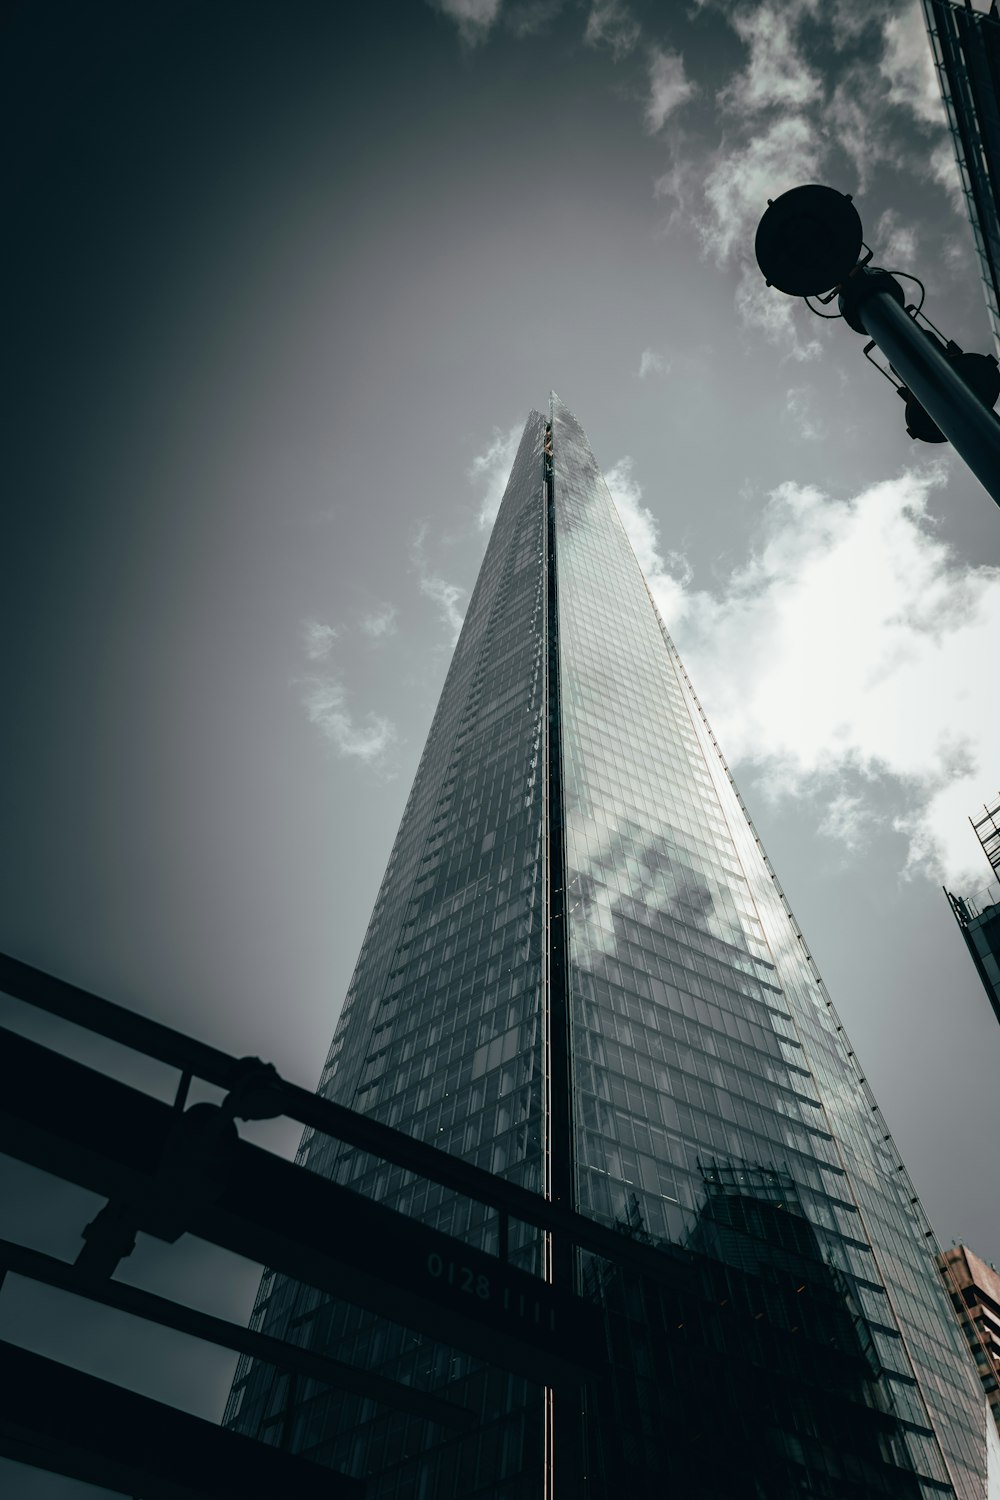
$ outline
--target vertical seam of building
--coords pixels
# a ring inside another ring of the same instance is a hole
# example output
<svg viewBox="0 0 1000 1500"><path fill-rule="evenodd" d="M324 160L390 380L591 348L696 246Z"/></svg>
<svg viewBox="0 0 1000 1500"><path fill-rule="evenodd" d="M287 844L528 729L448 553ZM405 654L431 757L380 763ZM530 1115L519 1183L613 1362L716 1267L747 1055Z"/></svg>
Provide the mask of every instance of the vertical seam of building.
<svg viewBox="0 0 1000 1500"><path fill-rule="evenodd" d="M551 1200L571 1208L575 1206L572 1121L572 1103L564 797L562 756L557 557L553 447L551 419L545 441L544 480L546 555L546 718L547 734L546 777L547 803L544 836L547 852L547 962L546 1029L549 1053L546 1070L549 1092L548 1187ZM568 1249L563 1263L553 1266L554 1279L569 1288L573 1280L572 1249Z"/></svg>

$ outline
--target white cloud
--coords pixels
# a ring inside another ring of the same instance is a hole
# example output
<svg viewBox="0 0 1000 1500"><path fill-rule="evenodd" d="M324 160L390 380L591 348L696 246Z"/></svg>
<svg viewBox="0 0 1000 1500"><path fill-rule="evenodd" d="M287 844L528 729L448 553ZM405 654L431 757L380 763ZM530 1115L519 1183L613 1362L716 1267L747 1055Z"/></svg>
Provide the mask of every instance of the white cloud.
<svg viewBox="0 0 1000 1500"><path fill-rule="evenodd" d="M638 378L644 379L652 375L663 375L669 372L670 368L669 361L661 354L649 348L642 350L638 372Z"/></svg>
<svg viewBox="0 0 1000 1500"><path fill-rule="evenodd" d="M741 269L736 288L734 300L738 315L745 326L760 331L769 342L785 349L786 355L799 363L822 357L822 346L816 338L801 339L798 325L813 316L803 309L803 304L767 286L756 264L744 264Z"/></svg>
<svg viewBox="0 0 1000 1500"><path fill-rule="evenodd" d="M618 62L634 49L641 37L641 26L622 0L593 0L585 28L584 42L592 46L606 45L611 51L614 61Z"/></svg>
<svg viewBox="0 0 1000 1500"><path fill-rule="evenodd" d="M441 616L450 634L450 644L456 643L464 620L464 610L459 606L465 592L460 586L448 582L439 576L426 574L420 574L419 585L421 592L438 606Z"/></svg>
<svg viewBox="0 0 1000 1500"><path fill-rule="evenodd" d="M371 712L358 719L348 707L348 693L341 676L327 668L298 681L303 690L302 702L309 720L340 755L360 760L369 765L380 766L388 748L396 739L396 728L389 719ZM311 663L328 663L334 642L338 637L337 628L309 618L302 625L301 638L303 653Z"/></svg>
<svg viewBox="0 0 1000 1500"><path fill-rule="evenodd" d="M456 24L463 43L473 46L484 40L498 17L501 9L501 0L432 0L432 4Z"/></svg>
<svg viewBox="0 0 1000 1500"><path fill-rule="evenodd" d="M571 935L573 961L591 967L601 954L612 956L619 951L620 918L635 900L662 911L676 911L680 902L687 904L698 896L682 867L672 867L656 857L655 839L635 821L628 806L604 806L604 816L580 832L581 842L577 844L574 873L569 888L574 918ZM724 942L740 942L743 936L737 915L727 913L723 902L704 901L701 887L700 916L710 931ZM608 869L614 870L614 880L608 882Z"/></svg>
<svg viewBox="0 0 1000 1500"><path fill-rule="evenodd" d="M301 627L303 651L309 661L321 661L328 657L338 633L336 628L314 619L304 620Z"/></svg>
<svg viewBox="0 0 1000 1500"><path fill-rule="evenodd" d="M698 164L691 155L674 152L670 167L655 179L653 186L654 197L673 199L677 202L679 209L684 212L696 188L700 185L701 177Z"/></svg>
<svg viewBox="0 0 1000 1500"><path fill-rule="evenodd" d="M798 386L788 389L786 396L786 411L794 430L799 437L807 441L816 441L826 436L826 427L816 410L814 391L807 386Z"/></svg>
<svg viewBox="0 0 1000 1500"><path fill-rule="evenodd" d="M891 269L908 270L915 269L918 250L917 234L914 226L903 223L898 213L891 208L883 212L878 221L871 242L875 250L877 263Z"/></svg>
<svg viewBox="0 0 1000 1500"><path fill-rule="evenodd" d="M883 823L884 819L878 817L860 796L843 790L832 797L817 828L818 832L839 842L852 854L864 849L874 826Z"/></svg>
<svg viewBox="0 0 1000 1500"><path fill-rule="evenodd" d="M631 456L626 455L608 470L604 476L610 493L639 564L662 613L675 613L683 604L685 587L690 581L690 572L684 559L677 553L669 553L669 567L660 550L657 523L652 513L643 503L643 492L634 475Z"/></svg>
<svg viewBox="0 0 1000 1500"><path fill-rule="evenodd" d="M886 18L883 24L884 51L879 63L879 72L888 85L887 97L888 103L908 109L917 121L924 125L941 126L945 124L944 106L936 76L921 7L917 0L911 0L907 7Z"/></svg>
<svg viewBox="0 0 1000 1500"><path fill-rule="evenodd" d="M669 166L653 181L653 198L671 201L672 206L663 227L668 232L679 227L685 232L693 221L697 226L701 213L701 204L704 185L705 164L696 148L692 146L685 133L678 128L663 138L669 153Z"/></svg>
<svg viewBox="0 0 1000 1500"><path fill-rule="evenodd" d="M755 229L768 203L790 189L809 182L827 182L858 195L870 187L876 169L940 183L960 210L960 187L950 149L919 0L895 0L874 10L862 0L696 0L699 9L719 11L746 48L740 65L723 73L718 94L721 136L711 148L701 133L682 140L676 127L663 133L668 159L654 181L654 196L676 202L664 229L686 233L693 224L705 254L722 266L740 269L734 296L738 318L799 361L817 358L825 344L817 324L813 332L781 297L764 287L753 264ZM897 217L877 252L909 266L914 243L910 226ZM646 124L655 131L666 117L651 105ZM920 127L916 133L901 115L903 109ZM885 208L885 183L878 188Z"/></svg>
<svg viewBox="0 0 1000 1500"><path fill-rule="evenodd" d="M953 279L967 281L971 278L977 278L979 273L974 257L974 249L971 234L961 232L945 237L941 242L939 248L940 263Z"/></svg>
<svg viewBox="0 0 1000 1500"><path fill-rule="evenodd" d="M397 633L397 609L391 605L384 605L377 610L363 617L360 623L362 631L371 638L376 640Z"/></svg>
<svg viewBox="0 0 1000 1500"><path fill-rule="evenodd" d="M464 610L460 605L466 591L458 585L449 582L429 569L425 553L426 525L419 528L411 549L411 561L417 573L420 592L436 605L449 636L449 646L457 642L464 619Z"/></svg>
<svg viewBox="0 0 1000 1500"><path fill-rule="evenodd" d="M897 824L908 840L907 868L960 887L965 878L982 878L968 834L967 814L992 793L1000 757L1000 703L982 685L983 663L992 659L1000 632L1000 569L962 565L926 516L929 491L942 480L940 470L913 471L872 486L848 502L835 502L814 487L785 483L771 497L753 553L716 592L698 591L659 555L655 525L628 466L616 479L619 510L665 620L674 629L728 757L756 765L776 795L827 799L820 831L856 846L885 806L887 790L906 799L907 815Z"/></svg>
<svg viewBox="0 0 1000 1500"><path fill-rule="evenodd" d="M856 175L853 191L863 194L868 188L874 169L885 162L898 171L903 165L906 149L905 132L901 132L884 96L873 92L871 85L871 65L866 61L851 64L837 81L824 112L827 131L847 156Z"/></svg>
<svg viewBox="0 0 1000 1500"><path fill-rule="evenodd" d="M756 226L771 199L802 183L818 180L824 150L816 128L802 115L789 115L778 118L739 147L723 142L705 180L706 212L698 224L704 247L721 265L730 262L738 251L747 256L751 255Z"/></svg>
<svg viewBox="0 0 1000 1500"><path fill-rule="evenodd" d="M792 187L818 179L825 150L816 127L804 115L782 115L739 145L723 141L705 178L703 207L693 215L705 251L721 266L735 263L741 266L734 297L737 313L744 325L762 332L768 341L785 348L789 356L800 361L820 357L823 348L815 336L802 338L797 330L803 314L795 315L796 301L767 286L752 255L756 228L769 202Z"/></svg>
<svg viewBox="0 0 1000 1500"><path fill-rule="evenodd" d="M478 523L481 529L489 529L496 518L516 454L522 432L522 426L516 424L506 432L494 427L492 439L483 453L474 457L467 473L480 492Z"/></svg>
<svg viewBox="0 0 1000 1500"><path fill-rule="evenodd" d="M731 25L748 47L750 55L745 70L735 75L720 93L718 102L742 115L754 114L763 109L778 107L789 110L800 110L818 101L823 94L819 76L809 68L799 49L795 33L798 22L816 9L815 3L793 3L789 0L773 0L752 10L737 9L730 14Z"/></svg>
<svg viewBox="0 0 1000 1500"><path fill-rule="evenodd" d="M823 13L830 21L833 45L839 50L848 44L855 43L867 30L880 27L881 17L880 10L872 6L871 0L826 0Z"/></svg>
<svg viewBox="0 0 1000 1500"><path fill-rule="evenodd" d="M877 166L929 176L944 184L955 200L954 166L932 139L919 158L898 112L904 108L924 127L942 126L942 108L918 0L898 0L873 15L861 0L758 0L754 3L721 0L725 19L747 48L744 65L726 77L717 97L723 112L723 137L713 152L693 146L694 171L681 171L677 163L656 180L655 194L676 198L680 207L670 223L694 224L705 252L722 266L750 264L756 226L768 203L793 187L812 181L830 181L854 192L865 191ZM794 359L812 359L822 350L818 334L795 335L795 327L804 327L780 299L757 284L754 272L741 274L734 297L740 319L775 343L786 343ZM909 254L905 225L897 222L892 251Z"/></svg>
<svg viewBox="0 0 1000 1500"><path fill-rule="evenodd" d="M695 91L695 87L685 76L683 60L680 54L668 52L660 48L653 48L650 55L649 70L649 86L650 90L645 112L646 125L649 132L654 134L661 130L667 119L690 99Z"/></svg>
<svg viewBox="0 0 1000 1500"><path fill-rule="evenodd" d="M302 683L304 691L302 700L309 720L341 756L357 759L371 766L377 766L383 761L387 751L397 738L396 726L386 717L370 713L359 719L354 716L347 705L347 691L341 680L331 676L307 678Z"/></svg>
<svg viewBox="0 0 1000 1500"><path fill-rule="evenodd" d="M946 137L933 148L927 160L927 166L930 177L944 189L955 212L965 218L964 196L961 176L950 137Z"/></svg>
<svg viewBox="0 0 1000 1500"><path fill-rule="evenodd" d="M504 11L504 24L518 40L535 36L544 31L562 8L562 0L517 0Z"/></svg>

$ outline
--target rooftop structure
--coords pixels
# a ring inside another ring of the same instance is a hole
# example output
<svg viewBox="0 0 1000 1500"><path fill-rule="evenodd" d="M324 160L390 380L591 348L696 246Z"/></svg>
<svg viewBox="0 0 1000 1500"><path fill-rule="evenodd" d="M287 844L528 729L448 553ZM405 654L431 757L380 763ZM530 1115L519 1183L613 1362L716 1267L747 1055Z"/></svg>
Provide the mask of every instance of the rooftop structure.
<svg viewBox="0 0 1000 1500"><path fill-rule="evenodd" d="M923 0L929 36L948 119L968 215L972 227L994 339L1000 352L1000 101L1000 21L995 0L988 13L951 0Z"/></svg>
<svg viewBox="0 0 1000 1500"><path fill-rule="evenodd" d="M1000 1022L1000 796L992 805L984 806L983 813L970 821L995 877L990 883L974 894L962 897L945 890L952 910L996 1016Z"/></svg>

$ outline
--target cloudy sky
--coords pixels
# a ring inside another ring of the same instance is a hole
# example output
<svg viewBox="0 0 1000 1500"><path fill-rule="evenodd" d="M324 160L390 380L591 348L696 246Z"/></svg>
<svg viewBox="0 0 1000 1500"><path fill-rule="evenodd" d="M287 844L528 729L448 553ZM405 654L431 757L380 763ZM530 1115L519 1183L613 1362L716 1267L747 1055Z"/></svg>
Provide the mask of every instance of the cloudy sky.
<svg viewBox="0 0 1000 1500"><path fill-rule="evenodd" d="M583 421L680 649L943 1243L962 1237L989 1260L1000 1256L995 1161L1000 1036L940 889L976 890L989 874L966 819L1000 788L1000 712L991 673L1000 627L1000 513L949 450L912 444L897 396L862 356L862 339L766 289L752 261L753 230L768 198L810 179L854 193L877 261L922 277L931 318L967 349L992 346L918 5L847 0L638 5L616 0L439 0L352 7L221 0L105 0L89 7L36 0L13 10L2 51L10 217L4 622L7 773L0 796L0 948L234 1051L260 1053L297 1082L315 1084L525 416L554 387ZM217 1417L231 1364L177 1339L150 1359L126 1323L9 1280L0 1298L0 1334ZM256 1272L193 1246L142 1245L123 1275L242 1319ZM1 1232L71 1259L92 1203L11 1167ZM17 1472L18 1495L78 1495L84 1488ZM9 1025L37 1025L11 1002ZM82 1055L125 1066L91 1043Z"/></svg>

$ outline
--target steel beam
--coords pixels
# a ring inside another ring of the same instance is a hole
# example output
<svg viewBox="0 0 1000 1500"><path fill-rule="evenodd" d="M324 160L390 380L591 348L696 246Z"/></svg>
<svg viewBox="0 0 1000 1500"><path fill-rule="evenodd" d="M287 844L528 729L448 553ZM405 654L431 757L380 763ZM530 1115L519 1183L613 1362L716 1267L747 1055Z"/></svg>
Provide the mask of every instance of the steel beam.
<svg viewBox="0 0 1000 1500"><path fill-rule="evenodd" d="M178 1156L173 1143L186 1116L166 1104L10 1032L4 1032L0 1070L0 1150L108 1198L134 1227L172 1242L185 1231L535 1381L551 1385L579 1384L602 1367L603 1337L598 1311L589 1303L316 1174L233 1137L203 1173L196 1157Z"/></svg>
<svg viewBox="0 0 1000 1500"><path fill-rule="evenodd" d="M305 1500L360 1500L366 1490L362 1483L50 1359L6 1342L0 1342L0 1450L7 1458L148 1500L274 1500L279 1496Z"/></svg>
<svg viewBox="0 0 1000 1500"><path fill-rule="evenodd" d="M468 1431L478 1423L476 1414L463 1406L351 1364L316 1353L307 1348L204 1313L130 1285L112 1280L88 1277L73 1266L35 1250L0 1239L0 1269L100 1303L126 1313L267 1362L275 1366L373 1400L391 1408L446 1427Z"/></svg>
<svg viewBox="0 0 1000 1500"><path fill-rule="evenodd" d="M625 1238L618 1231L437 1148L381 1122L293 1084L277 1078L278 1112L456 1193L492 1207L501 1215L501 1234L506 1215L647 1276L671 1279L683 1254L674 1247L652 1247ZM228 1090L236 1088L245 1074L247 1059L238 1059L6 955L0 953L0 991Z"/></svg>

